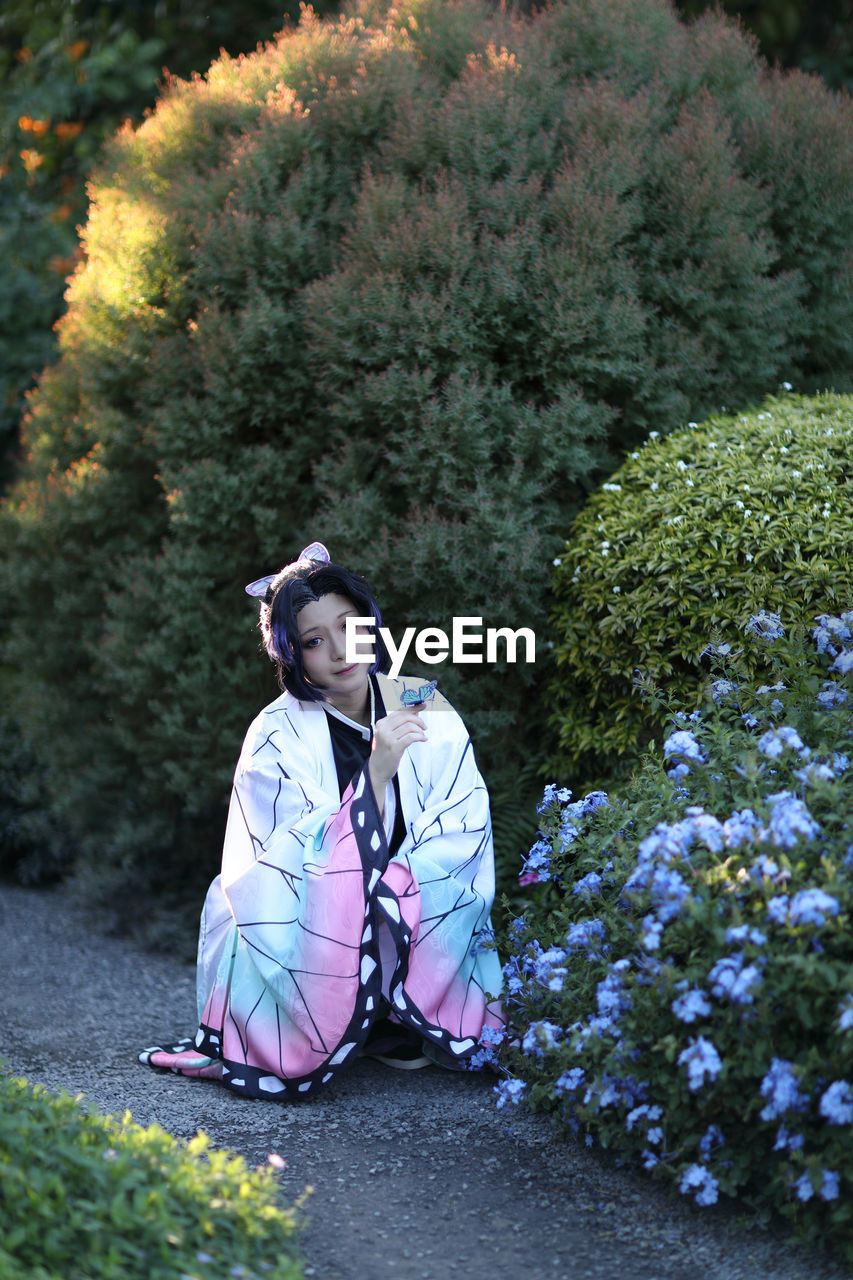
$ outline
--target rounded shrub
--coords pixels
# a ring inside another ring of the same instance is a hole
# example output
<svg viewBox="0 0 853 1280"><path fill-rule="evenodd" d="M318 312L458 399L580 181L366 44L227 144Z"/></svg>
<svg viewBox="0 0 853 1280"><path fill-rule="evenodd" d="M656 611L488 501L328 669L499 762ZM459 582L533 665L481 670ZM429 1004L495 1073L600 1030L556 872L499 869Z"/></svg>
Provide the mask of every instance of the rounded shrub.
<svg viewBox="0 0 853 1280"><path fill-rule="evenodd" d="M79 1100L0 1072L0 1178L2 1182L3 1234L0 1244L0 1272L6 1280L65 1280L70 1271L89 1280L231 1280L299 1280L303 1273L298 1255L295 1211L280 1206L272 1167L248 1168L241 1156L211 1149L203 1132L184 1144L155 1125L143 1130L126 1113L122 1121L81 1108Z"/></svg>
<svg viewBox="0 0 853 1280"><path fill-rule="evenodd" d="M113 139L92 179L84 258L70 285L58 364L40 381L24 431L28 462L6 506L1 538L10 571L3 594L15 715L30 748L54 770L45 802L114 906L152 889L194 899L215 867L235 749L245 725L274 688L253 650L254 613L241 588L318 538L371 581L393 634L479 615L485 627L546 628L550 565L568 521L595 482L648 433L759 397L783 376L833 381L849 334L851 104L820 86L773 76L735 26L715 16L684 26L666 0L566 0L526 19L471 0L407 0L395 5L363 1L334 23L306 11L300 24L248 57L219 59L204 78L170 82L151 116ZM430 669L466 718L498 807L515 788L519 764L539 750L544 706L533 666L504 664ZM812 203L787 198L797 182L821 193Z"/></svg>
<svg viewBox="0 0 853 1280"><path fill-rule="evenodd" d="M810 398L784 394L747 413L716 416L662 439L655 432L591 498L574 525L556 569L554 614L556 672L552 684L554 719L560 742L559 766L576 778L599 776L617 768L623 755L630 759L662 724L660 709L638 695L644 678L663 684L669 696L686 705L698 702L704 677L700 656L710 634L742 623L763 606L779 613L787 624L841 607L850 600L853 557L853 481L848 463L853 445L853 398L828 394Z"/></svg>
<svg viewBox="0 0 853 1280"><path fill-rule="evenodd" d="M853 1075L853 935L853 612L819 616L808 641L801 626L786 636L778 615L764 610L747 621L745 633L710 645L712 676L702 708L676 712L663 747L650 753L621 796L593 793L575 802L567 791L549 784L540 807L542 829L520 877L535 898L510 928L509 957L504 969L511 1028L503 1045L484 1044L480 1057L502 1064L506 1077L497 1086L499 1106L524 1098L554 1114L561 1124L667 1179L701 1206L731 1195L752 1208L786 1214L812 1241L833 1244L853 1262L850 1202L853 1185Z"/></svg>

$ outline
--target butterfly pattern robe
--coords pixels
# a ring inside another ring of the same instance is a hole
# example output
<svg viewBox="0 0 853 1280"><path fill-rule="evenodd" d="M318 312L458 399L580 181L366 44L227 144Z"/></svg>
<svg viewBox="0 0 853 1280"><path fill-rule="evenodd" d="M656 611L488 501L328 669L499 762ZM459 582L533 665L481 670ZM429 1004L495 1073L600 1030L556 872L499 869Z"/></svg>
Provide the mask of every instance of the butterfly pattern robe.
<svg viewBox="0 0 853 1280"><path fill-rule="evenodd" d="M419 713L427 726L427 742L409 745L396 773L406 835L392 858L387 847L394 820L395 791L389 783L382 818L365 763L341 797L326 713L322 703L301 702L287 692L261 712L249 729L235 775L220 874L210 887L202 914L198 958L199 1030L194 1040L143 1051L140 1060L189 1075L218 1078L233 1091L254 1097L305 1097L323 1086L359 1055L372 1025L389 1003L395 1018L419 1034L427 1052L448 1065L466 1066L484 1026L503 1026L499 1002L502 970L491 942L489 915L494 893L494 868L488 797L464 723L443 696L432 689ZM409 703L422 681L377 676L382 701L389 712Z"/></svg>

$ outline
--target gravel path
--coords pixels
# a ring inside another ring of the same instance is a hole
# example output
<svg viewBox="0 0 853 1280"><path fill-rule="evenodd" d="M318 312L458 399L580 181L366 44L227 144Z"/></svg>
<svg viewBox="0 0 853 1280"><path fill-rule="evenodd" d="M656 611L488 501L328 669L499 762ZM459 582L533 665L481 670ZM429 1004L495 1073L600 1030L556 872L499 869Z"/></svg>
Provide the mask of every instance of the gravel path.
<svg viewBox="0 0 853 1280"><path fill-rule="evenodd" d="M588 1277L638 1280L790 1280L851 1280L847 1271L811 1250L790 1243L781 1231L761 1229L728 1206L699 1211L643 1176L618 1169L606 1155L554 1140L548 1121L523 1111L497 1112L490 1077L459 1075L432 1068L408 1074L363 1059L323 1096L298 1104L250 1101L229 1093L216 1084L156 1073L136 1063L136 1051L148 1044L194 1031L194 971L164 955L150 955L119 939L99 937L86 923L86 914L67 889L40 892L5 886L0 887L0 1053L17 1073L52 1087L84 1092L101 1110L122 1114L128 1108L141 1125L157 1122L176 1136L189 1137L202 1127L217 1145L231 1147L256 1164L277 1151L288 1163L279 1180L288 1201L311 1185L303 1243L307 1275L326 1280L583 1280Z"/></svg>

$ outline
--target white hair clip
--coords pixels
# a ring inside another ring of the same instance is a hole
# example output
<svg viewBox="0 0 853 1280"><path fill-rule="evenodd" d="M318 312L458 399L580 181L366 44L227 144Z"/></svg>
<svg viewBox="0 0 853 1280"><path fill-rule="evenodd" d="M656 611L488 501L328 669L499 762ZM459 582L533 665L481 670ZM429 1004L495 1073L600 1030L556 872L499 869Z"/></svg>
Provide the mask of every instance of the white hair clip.
<svg viewBox="0 0 853 1280"><path fill-rule="evenodd" d="M272 574L252 582L245 587L245 592L252 597L263 599L271 583L286 569L292 568L303 563L330 563L330 556L325 546L319 542L313 542L301 551L297 560L285 566L275 574Z"/></svg>

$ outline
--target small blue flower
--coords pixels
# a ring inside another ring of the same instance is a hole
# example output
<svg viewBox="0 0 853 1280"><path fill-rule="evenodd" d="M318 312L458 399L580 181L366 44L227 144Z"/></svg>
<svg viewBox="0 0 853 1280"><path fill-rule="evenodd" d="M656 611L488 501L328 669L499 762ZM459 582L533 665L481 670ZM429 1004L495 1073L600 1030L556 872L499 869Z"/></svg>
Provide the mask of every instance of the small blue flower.
<svg viewBox="0 0 853 1280"><path fill-rule="evenodd" d="M495 935L493 931L490 927L486 926L479 931L473 939L469 954L473 959L481 954L495 949Z"/></svg>
<svg viewBox="0 0 853 1280"><path fill-rule="evenodd" d="M773 1150L798 1150L802 1148L804 1141L804 1137L802 1134L790 1135L783 1124L779 1128Z"/></svg>
<svg viewBox="0 0 853 1280"><path fill-rule="evenodd" d="M699 1143L699 1148L704 1158L708 1159L711 1153L714 1148L725 1144L724 1135L717 1125L710 1124Z"/></svg>
<svg viewBox="0 0 853 1280"><path fill-rule="evenodd" d="M691 806L686 810L687 820L692 824L693 838L702 842L713 853L720 853L724 847L725 839L724 825L713 815L705 812L698 806Z"/></svg>
<svg viewBox="0 0 853 1280"><path fill-rule="evenodd" d="M816 701L822 706L828 708L844 705L849 699L848 691L844 687L833 681L824 682L821 690L816 696Z"/></svg>
<svg viewBox="0 0 853 1280"><path fill-rule="evenodd" d="M609 798L607 793L601 790L595 790L585 795L581 803L581 812L585 815L596 811L598 808L607 806L609 803Z"/></svg>
<svg viewBox="0 0 853 1280"><path fill-rule="evenodd" d="M829 1201L838 1198L840 1181L838 1172L827 1170L822 1170L822 1184L819 1193L821 1198L825 1201Z"/></svg>
<svg viewBox="0 0 853 1280"><path fill-rule="evenodd" d="M527 1086L524 1081L517 1079L509 1079L500 1081L493 1090L497 1096L497 1101L496 1105L498 1109L503 1108L508 1102L517 1105L525 1094Z"/></svg>
<svg viewBox="0 0 853 1280"><path fill-rule="evenodd" d="M659 1105L653 1104L641 1104L631 1110L626 1117L626 1129L630 1132L633 1128L642 1118L652 1122L660 1119L662 1115L662 1109Z"/></svg>
<svg viewBox="0 0 853 1280"><path fill-rule="evenodd" d="M690 889L680 874L673 869L661 867L654 870L651 886L651 896L659 919L666 925L679 914L685 902L690 897Z"/></svg>
<svg viewBox="0 0 853 1280"><path fill-rule="evenodd" d="M693 734L685 730L678 730L664 741L663 747L664 755L680 757L684 760L698 764L704 763L706 757Z"/></svg>
<svg viewBox="0 0 853 1280"><path fill-rule="evenodd" d="M564 818L558 830L557 835L561 842L560 848L561 852L565 852L568 847L572 844L579 834L578 828L571 822Z"/></svg>
<svg viewBox="0 0 853 1280"><path fill-rule="evenodd" d="M621 971L613 966L607 976L597 984L596 997L599 1014L605 1017L618 1018L631 1004L630 996L624 991L624 979ZM623 962L616 962L621 966Z"/></svg>
<svg viewBox="0 0 853 1280"><path fill-rule="evenodd" d="M849 1125L853 1120L853 1095L850 1084L844 1080L833 1082L823 1094L819 1103L819 1112L830 1124L839 1125Z"/></svg>
<svg viewBox="0 0 853 1280"><path fill-rule="evenodd" d="M745 924L738 926L731 926L726 931L725 938L727 943L741 943L748 942L755 946L760 947L766 943L766 936L759 930Z"/></svg>
<svg viewBox="0 0 853 1280"><path fill-rule="evenodd" d="M798 1090L798 1080L791 1062L783 1059L773 1058L770 1066L761 1083L760 1094L769 1100L760 1113L760 1118L766 1121L777 1119L787 1111L799 1112L804 1109L808 1101Z"/></svg>
<svg viewBox="0 0 853 1280"><path fill-rule="evenodd" d="M715 704L719 704L723 702L737 690L737 686L733 682L722 678L715 681L711 684L711 689L712 699Z"/></svg>
<svg viewBox="0 0 853 1280"><path fill-rule="evenodd" d="M826 653L833 658L838 652L835 641L839 641L843 645L851 640L851 621L853 614L847 612L839 617L827 614L818 615L815 620L818 625L811 631L819 654Z"/></svg>
<svg viewBox="0 0 853 1280"><path fill-rule="evenodd" d="M557 1025L545 1020L531 1023L521 1042L522 1052L540 1058L544 1057L546 1051L555 1048L562 1034L562 1029Z"/></svg>
<svg viewBox="0 0 853 1280"><path fill-rule="evenodd" d="M711 1006L701 989L691 989L686 991L672 1002L671 1008L675 1016L681 1021L688 1024L705 1017L711 1012Z"/></svg>
<svg viewBox="0 0 853 1280"><path fill-rule="evenodd" d="M745 809L741 811L735 811L722 825L723 837L727 848L738 848L744 844L752 841L763 825L751 809Z"/></svg>
<svg viewBox="0 0 853 1280"><path fill-rule="evenodd" d="M717 1202L718 1196L718 1182L704 1166L693 1164L684 1171L678 1188L682 1194L687 1194L696 1189L695 1202L701 1206L708 1206Z"/></svg>
<svg viewBox="0 0 853 1280"><path fill-rule="evenodd" d="M567 947L571 950L585 950L590 951L600 949L600 944L606 936L606 929L604 923L597 918L578 922L570 926L567 936Z"/></svg>
<svg viewBox="0 0 853 1280"><path fill-rule="evenodd" d="M756 638L772 642L783 637L785 633L779 615L762 610L750 617L744 629L747 633L755 636Z"/></svg>
<svg viewBox="0 0 853 1280"><path fill-rule="evenodd" d="M575 1092L585 1084L585 1072L582 1068L576 1067L562 1074L556 1081L554 1085L554 1092L556 1096L561 1096L570 1092Z"/></svg>
<svg viewBox="0 0 853 1280"><path fill-rule="evenodd" d="M519 878L522 883L533 883L547 881L550 877L550 861L552 853L551 842L544 838L540 838L532 847L523 865Z"/></svg>
<svg viewBox="0 0 853 1280"><path fill-rule="evenodd" d="M838 1011L840 1016L838 1026L839 1030L844 1031L853 1027L853 994L847 993L838 1006Z"/></svg>
<svg viewBox="0 0 853 1280"><path fill-rule="evenodd" d="M647 915L642 922L642 926L643 930L641 939L643 948L648 951L656 950L659 946L664 926L662 922L658 920L652 915Z"/></svg>
<svg viewBox="0 0 853 1280"><path fill-rule="evenodd" d="M573 888L574 895L582 895L587 897L591 897L600 895L602 886L602 876L596 872L592 871L576 882Z"/></svg>
<svg viewBox="0 0 853 1280"><path fill-rule="evenodd" d="M725 643L718 645L709 642L700 653L700 658L705 656L726 657L731 653L732 647L730 643Z"/></svg>
<svg viewBox="0 0 853 1280"><path fill-rule="evenodd" d="M793 926L810 924L820 927L825 924L827 916L837 916L840 909L837 900L819 888L799 890L794 896L788 909L788 920Z"/></svg>
<svg viewBox="0 0 853 1280"><path fill-rule="evenodd" d="M724 957L717 961L709 973L708 978L712 993L717 999L728 998L733 1004L752 1004L754 998L752 989L761 983L762 977L758 968L754 965L745 965L742 952L735 955Z"/></svg>
<svg viewBox="0 0 853 1280"><path fill-rule="evenodd" d="M789 849L795 847L801 836L808 840L813 838L820 833L820 827L812 816L804 802L790 792L785 791L766 796L771 809L771 816L765 834L777 847Z"/></svg>
<svg viewBox="0 0 853 1280"><path fill-rule="evenodd" d="M780 876L780 870L778 864L772 859L765 855L761 855L755 860L750 869L750 874L754 880L761 881L766 878L772 880ZM787 905L787 897L784 900Z"/></svg>
<svg viewBox="0 0 853 1280"><path fill-rule="evenodd" d="M516 917L511 921L508 932L511 941L518 943L528 928L528 923L524 916Z"/></svg>
<svg viewBox="0 0 853 1280"><path fill-rule="evenodd" d="M779 758L787 748L801 755L806 755L808 751L798 734L791 726L782 726L769 730L757 741L758 750L773 760Z"/></svg>
<svg viewBox="0 0 853 1280"><path fill-rule="evenodd" d="M722 1062L713 1043L701 1035L696 1039L691 1038L687 1048L682 1051L677 1060L679 1065L686 1065L688 1073L688 1085L691 1092L695 1092L702 1088L706 1077L714 1081L722 1068Z"/></svg>
<svg viewBox="0 0 853 1280"><path fill-rule="evenodd" d="M556 784L550 783L545 786L542 799L537 806L537 813L541 815L555 802L557 789Z"/></svg>
<svg viewBox="0 0 853 1280"><path fill-rule="evenodd" d="M552 947L536 957L533 973L536 981L549 990L556 992L562 990L568 971L567 965L568 953L557 947Z"/></svg>

